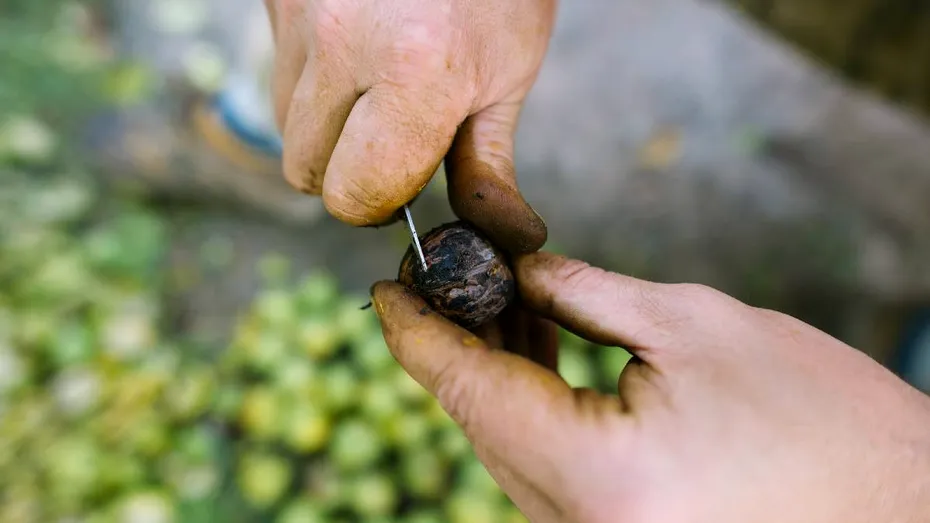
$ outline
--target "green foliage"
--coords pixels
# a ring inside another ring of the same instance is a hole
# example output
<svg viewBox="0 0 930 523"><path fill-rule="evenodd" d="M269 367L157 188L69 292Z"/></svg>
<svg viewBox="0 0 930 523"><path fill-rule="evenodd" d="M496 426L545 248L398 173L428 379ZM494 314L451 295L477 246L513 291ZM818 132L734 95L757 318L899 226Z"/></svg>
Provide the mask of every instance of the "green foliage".
<svg viewBox="0 0 930 523"><path fill-rule="evenodd" d="M80 122L104 104L133 102L147 94L152 81L138 65L119 60L112 44L104 30L100 14L108 2L100 0L6 0L0 3L0 56L2 60L2 80L0 84L0 125L36 121L70 133L77 131ZM0 157L5 155L0 147Z"/></svg>
<svg viewBox="0 0 930 523"><path fill-rule="evenodd" d="M86 14L77 4L46 0L9 0L0 5L0 56L4 57L4 81L0 83L0 114L21 113L59 119L81 109L83 101L96 98L99 91L94 88L103 59L102 50L90 44L79 32Z"/></svg>
<svg viewBox="0 0 930 523"><path fill-rule="evenodd" d="M313 272L295 286L286 286L287 264L280 258L268 258L259 268L268 283L238 323L232 342L219 358L160 328L162 278L159 273L167 242L162 217L144 206L102 199L89 180L69 173L37 175L10 169L0 181L0 191L7 199L0 225L0 453L0 521L56 521L71 517L100 522L313 521L520 521L518 513L478 463L465 438L436 402L400 368L387 351L373 311L361 309L367 298L343 294L333 277ZM623 351L599 349L563 332L562 372L572 385L612 389L626 357Z"/></svg>

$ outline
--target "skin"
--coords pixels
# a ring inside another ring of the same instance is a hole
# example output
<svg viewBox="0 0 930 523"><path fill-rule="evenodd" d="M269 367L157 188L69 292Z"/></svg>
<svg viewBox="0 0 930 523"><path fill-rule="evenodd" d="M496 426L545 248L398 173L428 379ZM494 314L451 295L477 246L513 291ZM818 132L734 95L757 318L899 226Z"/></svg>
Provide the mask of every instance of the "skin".
<svg viewBox="0 0 930 523"><path fill-rule="evenodd" d="M746 305L703 286L647 283L538 251L546 240L545 224L520 195L513 165L513 138L520 107L537 74L553 24L555 0L266 0L277 48L274 78L276 113L284 138L284 175L297 189L321 197L332 216L355 226L371 226L392 222L399 207L413 200L445 159L451 208L514 256L520 299L493 324L473 333L448 322L396 282L381 282L372 287L373 301L391 352L408 373L436 397L469 438L477 454L507 494L533 523L803 523L906 523L930 521L930 400L862 353L793 318ZM557 324L601 345L625 347L636 356L618 378L617 396L573 389L558 375Z"/></svg>
<svg viewBox="0 0 930 523"><path fill-rule="evenodd" d="M577 261L541 252L518 258L515 267L522 302L499 323L476 335L427 310L423 301L395 282L378 282L371 293L391 352L410 375L435 396L468 437L480 459L517 506L534 522L634 523L673 522L715 523L930 522L930 400L862 353L787 315L752 307L702 285L656 284L610 273ZM627 347L636 357L619 376L617 396L572 388L554 371L556 323L598 344Z"/></svg>
<svg viewBox="0 0 930 523"><path fill-rule="evenodd" d="M519 193L513 161L513 138L522 102L535 80L549 40L555 14L556 0L405 0L386 2L355 0L265 0L276 44L273 85L277 122L284 138L283 163L284 177L298 190L321 197L330 214L354 226L376 226L396 220L396 211L417 196L445 159L452 211L483 229L494 241L512 253L536 252L546 242L546 224Z"/></svg>

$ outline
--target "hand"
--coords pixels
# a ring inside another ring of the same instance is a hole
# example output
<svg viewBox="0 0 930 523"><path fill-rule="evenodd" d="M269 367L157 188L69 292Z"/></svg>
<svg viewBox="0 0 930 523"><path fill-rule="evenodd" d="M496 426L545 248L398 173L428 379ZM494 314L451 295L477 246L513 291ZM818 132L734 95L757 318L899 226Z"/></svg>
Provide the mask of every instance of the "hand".
<svg viewBox="0 0 930 523"><path fill-rule="evenodd" d="M361 227L391 222L396 211L417 196L445 158L452 211L485 231L495 242L511 252L533 252L546 241L546 225L519 194L513 163L513 137L521 105L535 78L548 44L555 11L555 0L398 0L378 2L355 0L265 0L277 46L273 76L276 117L284 139L283 174L292 185L308 194L321 195L328 211L339 220Z"/></svg>
<svg viewBox="0 0 930 523"><path fill-rule="evenodd" d="M553 255L539 253L518 258L515 268L524 305L598 344L626 347L636 355L618 378L618 397L570 387L557 374L518 355L488 347L481 339L435 314L419 314L425 303L395 283L383 282L373 287L373 297L389 348L403 367L437 398L473 444L477 455L506 493L532 522L624 523L681 522L732 523L925 522L930 504L930 401L862 353L788 316L751 307L703 286L657 284L624 277Z"/></svg>

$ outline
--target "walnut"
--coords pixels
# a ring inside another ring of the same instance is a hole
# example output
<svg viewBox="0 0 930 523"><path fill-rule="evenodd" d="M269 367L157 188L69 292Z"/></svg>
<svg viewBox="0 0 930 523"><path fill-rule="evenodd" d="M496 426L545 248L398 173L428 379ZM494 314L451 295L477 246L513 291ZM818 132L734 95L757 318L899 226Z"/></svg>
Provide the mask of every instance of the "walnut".
<svg viewBox="0 0 930 523"><path fill-rule="evenodd" d="M447 318L463 327L471 329L487 323L503 311L513 300L516 294L516 286L513 274L502 251L495 247L483 234L466 222L457 221L442 225L430 231L420 239L428 269L424 272L412 244L405 254L399 268L398 281L409 288L426 301L430 307Z"/></svg>

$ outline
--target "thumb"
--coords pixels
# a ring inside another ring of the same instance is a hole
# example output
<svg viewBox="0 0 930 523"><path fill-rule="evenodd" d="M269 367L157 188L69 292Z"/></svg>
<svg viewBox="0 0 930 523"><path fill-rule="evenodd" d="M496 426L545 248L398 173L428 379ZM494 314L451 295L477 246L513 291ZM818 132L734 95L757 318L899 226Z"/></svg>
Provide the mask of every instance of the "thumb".
<svg viewBox="0 0 930 523"><path fill-rule="evenodd" d="M527 307L587 339L603 345L624 347L646 362L654 364L659 357L683 353L682 347L694 347L699 339L708 347L720 346L720 332L733 333L738 326L745 323L746 307L735 299L703 285L654 283L607 271L584 262L545 252L538 252L515 259L514 268L520 294Z"/></svg>
<svg viewBox="0 0 930 523"><path fill-rule="evenodd" d="M467 114L467 107L460 108L441 88L414 87L385 83L374 86L358 99L351 111L330 159L323 181L323 200L328 212L341 221L357 226L380 225L392 219L397 209L413 200L427 184L438 168L453 139L457 128Z"/></svg>
<svg viewBox="0 0 930 523"><path fill-rule="evenodd" d="M529 478L542 490L554 492L566 470L578 467L582 449L597 449L597 443L591 438L602 433L591 430L592 422L612 423L622 421L616 398L575 391L555 373L514 354L491 349L478 337L430 310L421 299L399 284L392 282L379 282L373 288L372 296L388 347L401 366L430 393L436 397L445 411L460 425L471 442L498 455L505 465Z"/></svg>
<svg viewBox="0 0 930 523"><path fill-rule="evenodd" d="M521 106L517 101L491 106L469 117L459 130L446 159L446 167L450 205L458 217L475 225L491 238L493 242L509 252L517 254L535 252L545 244L547 237L546 224L524 199L517 186L514 162L514 136Z"/></svg>

